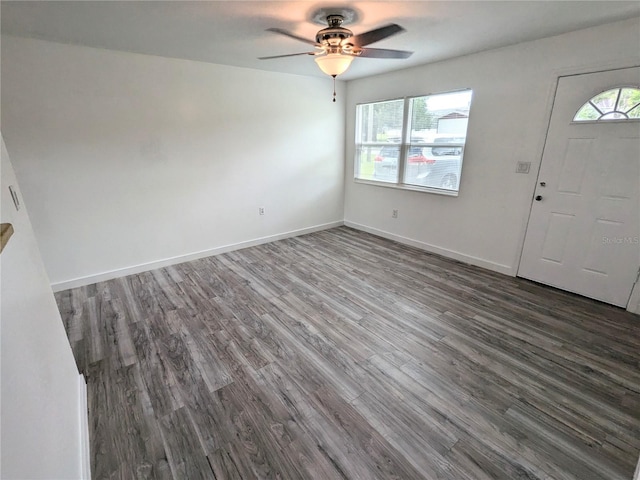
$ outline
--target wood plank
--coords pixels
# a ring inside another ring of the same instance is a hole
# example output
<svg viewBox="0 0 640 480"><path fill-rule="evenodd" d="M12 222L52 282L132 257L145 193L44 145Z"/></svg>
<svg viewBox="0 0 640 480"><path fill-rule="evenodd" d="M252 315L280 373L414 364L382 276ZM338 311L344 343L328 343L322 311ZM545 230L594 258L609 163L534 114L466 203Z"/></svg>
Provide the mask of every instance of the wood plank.
<svg viewBox="0 0 640 480"><path fill-rule="evenodd" d="M578 296L457 262L351 229L341 227L57 293L55 297L80 371L88 377L93 478L366 479L435 479L478 480L497 479L615 480L631 478L640 450L640 316Z"/></svg>
<svg viewBox="0 0 640 480"><path fill-rule="evenodd" d="M199 443L197 433L186 409L181 408L161 418L160 423L161 434L167 452L168 462L174 479L205 480L217 480L206 456Z"/></svg>

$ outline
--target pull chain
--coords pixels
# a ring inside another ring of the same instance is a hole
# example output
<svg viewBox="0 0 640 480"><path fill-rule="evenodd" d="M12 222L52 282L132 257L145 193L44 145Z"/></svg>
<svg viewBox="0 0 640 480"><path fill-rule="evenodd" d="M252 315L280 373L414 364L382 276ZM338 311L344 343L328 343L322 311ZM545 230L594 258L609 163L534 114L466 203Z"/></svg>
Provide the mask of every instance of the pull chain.
<svg viewBox="0 0 640 480"><path fill-rule="evenodd" d="M336 75L332 75L333 79L333 102L336 102Z"/></svg>

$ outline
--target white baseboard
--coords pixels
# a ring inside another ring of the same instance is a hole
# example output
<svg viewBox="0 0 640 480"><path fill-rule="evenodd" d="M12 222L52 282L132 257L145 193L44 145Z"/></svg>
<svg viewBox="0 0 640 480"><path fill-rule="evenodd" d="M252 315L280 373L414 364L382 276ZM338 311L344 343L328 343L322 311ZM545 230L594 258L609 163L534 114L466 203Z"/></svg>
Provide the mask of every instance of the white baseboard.
<svg viewBox="0 0 640 480"><path fill-rule="evenodd" d="M385 231L363 225L345 220L344 225L359 230L404 244L408 245L433 253L469 264L477 266L511 276L516 276L516 271L512 266L501 264L465 254L452 250L440 247Z"/></svg>
<svg viewBox="0 0 640 480"><path fill-rule="evenodd" d="M79 419L80 431L81 463L80 467L81 477L82 480L91 480L90 457L90 448L89 433L88 414L87 389L84 375L80 374L78 377L78 393Z"/></svg>
<svg viewBox="0 0 640 480"><path fill-rule="evenodd" d="M253 246L324 230L344 225L344 221L337 221L259 238L196 252L123 268L77 278L59 282L52 283L51 288L56 292L88 285L99 282L156 269L206 257L220 254Z"/></svg>

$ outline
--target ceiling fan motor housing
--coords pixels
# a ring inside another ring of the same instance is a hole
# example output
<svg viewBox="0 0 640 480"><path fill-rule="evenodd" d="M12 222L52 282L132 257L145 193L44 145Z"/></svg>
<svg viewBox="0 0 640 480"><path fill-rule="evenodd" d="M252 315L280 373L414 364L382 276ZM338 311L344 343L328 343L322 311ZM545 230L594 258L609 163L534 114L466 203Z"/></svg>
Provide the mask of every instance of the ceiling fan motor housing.
<svg viewBox="0 0 640 480"><path fill-rule="evenodd" d="M340 15L327 15L327 21L329 26L317 32L316 38L316 42L328 47L330 49L327 53L340 53L339 50L343 41L353 36L352 31L341 26L343 22L343 17ZM331 50L336 48L335 52Z"/></svg>

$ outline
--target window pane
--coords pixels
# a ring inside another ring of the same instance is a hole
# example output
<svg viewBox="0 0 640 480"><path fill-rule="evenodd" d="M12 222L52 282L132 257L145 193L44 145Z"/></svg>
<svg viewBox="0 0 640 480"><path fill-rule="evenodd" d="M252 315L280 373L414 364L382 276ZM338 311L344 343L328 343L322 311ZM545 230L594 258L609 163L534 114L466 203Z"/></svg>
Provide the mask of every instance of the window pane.
<svg viewBox="0 0 640 480"><path fill-rule="evenodd" d="M631 118L636 119L640 119L640 105L627 113L628 117Z"/></svg>
<svg viewBox="0 0 640 480"><path fill-rule="evenodd" d="M595 96L581 107L576 114L573 120L578 121L613 120L624 120L630 118L638 118L636 108L640 103L640 89L629 87L619 87L621 88L610 89Z"/></svg>
<svg viewBox="0 0 640 480"><path fill-rule="evenodd" d="M436 188L441 188L451 190L457 190L459 182L462 163L461 162L461 156L452 156L439 158L429 165L428 177L420 184Z"/></svg>
<svg viewBox="0 0 640 480"><path fill-rule="evenodd" d="M613 111L615 108L616 102L618 97L619 89L615 89L609 90L601 93L592 98L591 101L603 114Z"/></svg>
<svg viewBox="0 0 640 480"><path fill-rule="evenodd" d="M356 138L357 143L378 142L400 142L402 129L404 100L397 100L360 105L357 108L359 131Z"/></svg>
<svg viewBox="0 0 640 480"><path fill-rule="evenodd" d="M444 134L456 134L460 136L466 136L468 119L472 94L470 90L412 98L411 100L411 142L428 141L437 133Z"/></svg>
<svg viewBox="0 0 640 480"><path fill-rule="evenodd" d="M437 129L437 118L434 112L430 111L427 106L427 101L428 97L419 97L411 100L411 128L410 135L411 137L410 142L426 142L428 137L428 132L430 132Z"/></svg>
<svg viewBox="0 0 640 480"><path fill-rule="evenodd" d="M601 114L589 103L587 103L578 111L573 120L576 121L593 121L598 119Z"/></svg>
<svg viewBox="0 0 640 480"><path fill-rule="evenodd" d="M382 146L374 158L374 179L378 181L391 182L396 183L398 180L398 164L400 148L398 145Z"/></svg>
<svg viewBox="0 0 640 480"><path fill-rule="evenodd" d="M468 90L464 91L421 97L411 99L410 145L405 163L404 183L414 185L457 191L461 172L462 160L466 137L472 92Z"/></svg>
<svg viewBox="0 0 640 480"><path fill-rule="evenodd" d="M356 159L356 177L361 179L370 180L375 180L374 175L374 160L378 153L380 147L365 146L361 146L357 148Z"/></svg>
<svg viewBox="0 0 640 480"><path fill-rule="evenodd" d="M640 103L640 89L630 88L623 88L621 92L620 98L616 110L623 112L626 112L632 108Z"/></svg>
<svg viewBox="0 0 640 480"><path fill-rule="evenodd" d="M624 114L617 112L612 112L607 114L606 114L601 117L601 120L623 120L627 118L628 117Z"/></svg>

